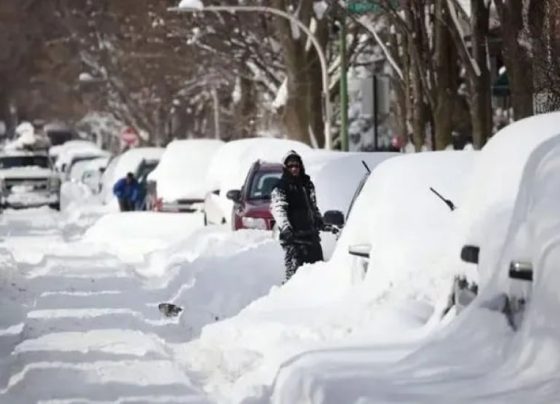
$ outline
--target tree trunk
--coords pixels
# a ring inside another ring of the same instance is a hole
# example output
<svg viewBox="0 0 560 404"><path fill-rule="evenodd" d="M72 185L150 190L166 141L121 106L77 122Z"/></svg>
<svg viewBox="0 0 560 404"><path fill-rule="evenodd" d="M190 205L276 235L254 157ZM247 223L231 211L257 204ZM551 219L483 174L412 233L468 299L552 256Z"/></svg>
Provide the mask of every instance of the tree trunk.
<svg viewBox="0 0 560 404"><path fill-rule="evenodd" d="M442 0L438 0L435 8L436 12L435 25L435 65L437 81L436 92L436 104L434 110L434 121L435 141L434 150L442 150L452 143L453 116L454 110L454 99L457 95L458 83L457 54L451 35L446 25L450 22L447 10L443 7Z"/></svg>
<svg viewBox="0 0 560 404"><path fill-rule="evenodd" d="M318 98L321 93L321 86L317 86L314 74L312 81L310 78L314 71L312 67L312 60L305 48L308 39L305 33L300 31L298 38L294 36L291 23L286 19L278 17L276 23L283 50L287 73L288 88L288 96L286 101L284 118L288 133L288 138L311 144L310 129L318 136L316 129L322 125L317 123L317 117L312 121L313 115L310 110L316 106ZM298 16L303 23L308 23L313 11L313 5L310 1L301 4ZM274 0L272 6L286 11L288 5L286 0ZM315 51L310 48L310 52Z"/></svg>
<svg viewBox="0 0 560 404"><path fill-rule="evenodd" d="M417 17L414 13L413 5L409 3L405 9L405 14L406 22L410 32L416 32L415 36L408 36L407 40L411 66L410 70L411 78L412 106L412 139L417 152L421 151L425 139L426 119L424 100L424 88L421 75L422 71L420 66L423 62L421 59L421 38L419 38L420 30L417 23L421 23L421 21L417 21Z"/></svg>
<svg viewBox="0 0 560 404"><path fill-rule="evenodd" d="M523 31L523 0L495 0L500 19L501 35L503 46L503 55L509 81L509 85L513 110L514 114L514 119L518 120L533 115L533 94L534 90L532 80L527 79L532 76L533 67L527 50L519 44L519 39Z"/></svg>
<svg viewBox="0 0 560 404"><path fill-rule="evenodd" d="M538 2L531 2L529 7L528 14L529 33L531 42L533 69L533 83L535 88L534 95L534 107L536 113L543 113L560 110L560 63L558 59L560 58L560 7L555 0L543 0Z"/></svg>
<svg viewBox="0 0 560 404"><path fill-rule="evenodd" d="M485 4L485 0L471 0L471 7L472 47L472 56L478 65L480 71L478 76L475 75L470 78L471 90L471 114L473 134L473 146L477 149L481 149L492 132L491 80L488 62L489 58L488 47L489 21L489 8Z"/></svg>

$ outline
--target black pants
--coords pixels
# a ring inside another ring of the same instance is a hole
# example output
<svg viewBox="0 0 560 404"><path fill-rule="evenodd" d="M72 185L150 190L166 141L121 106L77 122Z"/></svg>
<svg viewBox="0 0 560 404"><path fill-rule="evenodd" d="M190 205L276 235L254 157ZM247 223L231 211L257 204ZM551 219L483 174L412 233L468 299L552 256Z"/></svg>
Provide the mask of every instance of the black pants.
<svg viewBox="0 0 560 404"><path fill-rule="evenodd" d="M323 253L321 245L319 241L314 240L306 241L304 242L295 242L283 245L285 255L286 281L290 279L296 272L299 267L306 263L312 263L323 260Z"/></svg>
<svg viewBox="0 0 560 404"><path fill-rule="evenodd" d="M121 212L134 211L135 209L134 203L127 199L121 198L118 199L120 210Z"/></svg>

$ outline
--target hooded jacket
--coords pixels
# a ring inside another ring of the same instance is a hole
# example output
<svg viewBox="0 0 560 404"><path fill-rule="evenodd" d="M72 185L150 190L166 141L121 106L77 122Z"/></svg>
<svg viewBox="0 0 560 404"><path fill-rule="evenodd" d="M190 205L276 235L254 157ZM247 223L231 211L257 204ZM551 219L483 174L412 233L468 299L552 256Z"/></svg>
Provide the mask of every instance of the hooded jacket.
<svg viewBox="0 0 560 404"><path fill-rule="evenodd" d="M123 199L132 202L138 202L140 195L140 188L138 183L136 179L133 179L131 183L128 183L126 177L122 178L116 182L113 188L113 192L115 196L119 199Z"/></svg>
<svg viewBox="0 0 560 404"><path fill-rule="evenodd" d="M301 157L294 151L290 151L284 158L282 162L284 166L283 175L276 185L271 194L271 201L270 210L281 233L289 228L296 236L301 235L306 238L311 237L311 238L318 237L319 233L323 226L322 218L317 206L315 188L309 176L305 173L305 169ZM301 167L299 176L295 177L287 170L286 166L287 162L294 159L299 161Z"/></svg>

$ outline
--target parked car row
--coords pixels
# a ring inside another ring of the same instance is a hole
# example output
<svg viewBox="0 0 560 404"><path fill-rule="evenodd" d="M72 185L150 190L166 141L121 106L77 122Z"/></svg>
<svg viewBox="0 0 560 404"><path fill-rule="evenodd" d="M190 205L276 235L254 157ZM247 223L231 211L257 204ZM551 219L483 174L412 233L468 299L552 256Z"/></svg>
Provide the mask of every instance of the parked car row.
<svg viewBox="0 0 560 404"><path fill-rule="evenodd" d="M144 147L131 149L117 156L111 156L91 143L83 141L71 141L55 148L54 153L57 158L56 166L61 173L61 179L70 183L81 183L105 205L110 205L117 209L118 204L113 192L114 183L132 172L140 184L140 196L138 205L141 209L159 212L199 212L203 214L205 224L229 225L233 230L248 229L273 230L275 224L269 209L271 192L282 175L283 168L280 162L284 154L293 149L303 156L310 174L317 186L320 211L340 211L342 216L347 212L365 174L364 161L373 167L381 161L394 155L385 153L347 153L312 150L308 145L295 141L270 138L255 138L232 141L225 143L219 140L201 139L175 140L168 144L166 148Z"/></svg>

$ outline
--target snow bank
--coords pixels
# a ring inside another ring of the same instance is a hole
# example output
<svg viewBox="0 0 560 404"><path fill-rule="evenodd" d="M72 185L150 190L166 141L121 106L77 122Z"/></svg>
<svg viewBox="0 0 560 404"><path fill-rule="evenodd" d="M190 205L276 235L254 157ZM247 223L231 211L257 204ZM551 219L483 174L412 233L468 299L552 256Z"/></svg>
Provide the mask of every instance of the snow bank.
<svg viewBox="0 0 560 404"><path fill-rule="evenodd" d="M143 261L145 255L156 250L165 248L177 241L186 238L199 227L203 226L202 216L193 214L172 214L148 212L131 212L129 213L114 213L103 216L89 229L85 233L82 241L104 246L107 252L114 254L124 261L136 263Z"/></svg>
<svg viewBox="0 0 560 404"><path fill-rule="evenodd" d="M175 140L168 145L162 157L160 163L153 172L149 174L148 178L157 182L157 195L167 201L175 201L182 198L189 199L204 199L206 192L205 180L208 172L211 160L218 151L223 145L223 141L204 139L194 139L192 140Z"/></svg>
<svg viewBox="0 0 560 404"><path fill-rule="evenodd" d="M357 202L331 261L303 267L284 287L272 290L269 295L253 303L234 318L204 328L200 339L182 347L181 354L188 369L201 373L207 381L205 388L219 401L241 402L246 397L259 396L263 386L269 386L281 364L291 357L307 350L325 347L337 343L387 338L393 339L398 335L420 329L428 321L441 294L448 290L448 281L454 275L436 264L445 262L442 254L455 227L454 214L428 190L431 185L460 205L463 196L465 179L470 171L475 153L445 152L396 157L382 163L374 170ZM363 279L363 266L348 254L348 245L367 242L374 246L367 276Z"/></svg>
<svg viewBox="0 0 560 404"><path fill-rule="evenodd" d="M421 344L407 349L413 354L393 358L390 364L385 361L381 352L402 350L402 346L369 346L361 350L359 357L349 349L304 355L288 365L278 376L272 402L281 403L300 402L308 397L322 397L322 403L353 402L364 399L368 402L467 402L548 403L557 401L560 391L557 375L560 369L560 330L554 320L558 312L557 269L560 252L558 200L560 196L560 137L556 136L560 122L560 112L517 122L498 133L480 153L472 180L476 188L471 188L459 215L460 223L467 231L467 237L475 236L481 248L481 292L475 302L447 327L432 335ZM519 287L506 277L511 259L533 262L535 280L532 288L528 284L529 301L521 328L514 333L503 314L490 307L496 307L496 296L519 292ZM467 226L470 215L473 225Z"/></svg>

